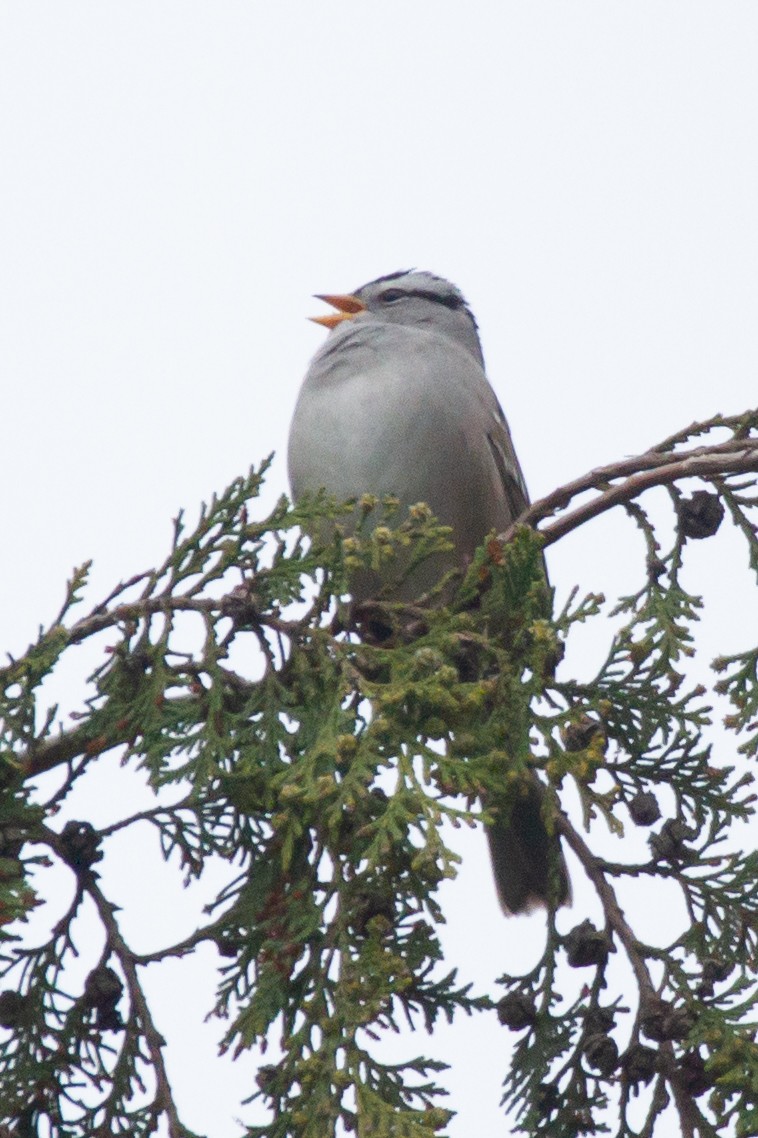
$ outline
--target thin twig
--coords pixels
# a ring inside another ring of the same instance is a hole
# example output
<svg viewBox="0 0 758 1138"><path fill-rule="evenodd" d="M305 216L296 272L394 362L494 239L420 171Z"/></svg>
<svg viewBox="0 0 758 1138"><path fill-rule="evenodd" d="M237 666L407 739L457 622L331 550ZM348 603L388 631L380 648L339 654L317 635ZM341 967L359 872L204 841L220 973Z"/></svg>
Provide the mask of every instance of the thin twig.
<svg viewBox="0 0 758 1138"><path fill-rule="evenodd" d="M558 812L555 817L556 828L579 859L587 876L596 889L608 922L622 944L636 978L641 999L652 998L656 995L655 987L647 967L641 945L627 921L616 897L615 892L607 880L599 861L565 814Z"/></svg>
<svg viewBox="0 0 758 1138"><path fill-rule="evenodd" d="M644 946L640 944L620 907L614 890L606 879L602 861L596 857L565 814L557 813L555 820L556 828L579 859L585 872L597 891L606 918L622 945L637 980L641 1005L657 995L647 964ZM659 1049L666 1079L671 1088L680 1120L682 1138L694 1138L702 1115L695 1101L682 1085L672 1045L668 1043L661 1043Z"/></svg>
<svg viewBox="0 0 758 1138"><path fill-rule="evenodd" d="M124 940L114 916L114 906L105 898L91 874L85 885L85 889L94 902L112 948L125 975L131 1003L138 1013L156 1082L154 1103L166 1116L170 1138L185 1138L186 1131L180 1120L169 1082L163 1053L166 1043L156 1026L147 1000L138 977L136 958Z"/></svg>

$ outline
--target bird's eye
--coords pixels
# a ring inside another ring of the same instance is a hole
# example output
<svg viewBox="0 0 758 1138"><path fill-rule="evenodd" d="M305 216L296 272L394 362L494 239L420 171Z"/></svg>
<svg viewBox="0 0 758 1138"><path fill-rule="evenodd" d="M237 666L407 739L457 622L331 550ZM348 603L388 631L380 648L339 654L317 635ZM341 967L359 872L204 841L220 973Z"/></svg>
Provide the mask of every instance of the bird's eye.
<svg viewBox="0 0 758 1138"><path fill-rule="evenodd" d="M395 288L393 289L388 289L381 293L381 298L382 303L393 303L403 298L406 294L400 289Z"/></svg>

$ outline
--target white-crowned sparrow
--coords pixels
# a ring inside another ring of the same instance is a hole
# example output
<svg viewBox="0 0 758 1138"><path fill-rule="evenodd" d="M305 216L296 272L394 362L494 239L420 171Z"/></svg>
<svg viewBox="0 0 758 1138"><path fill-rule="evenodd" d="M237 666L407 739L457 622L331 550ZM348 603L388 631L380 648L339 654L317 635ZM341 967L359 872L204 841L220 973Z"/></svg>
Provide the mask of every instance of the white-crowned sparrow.
<svg viewBox="0 0 758 1138"><path fill-rule="evenodd" d="M439 521L452 527L454 551L422 564L399 590L399 599L411 599L438 581L444 571L454 566L465 567L489 531L504 531L528 504L527 491L504 414L486 376L476 322L460 291L451 283L428 272L404 271L381 277L348 294L319 296L337 311L314 319L332 331L310 364L301 389L290 430L288 460L291 486L295 500L323 489L340 501L364 495L397 496L404 508L425 501ZM557 873L557 900L565 903L570 891L565 863L556 839L549 836L541 816L542 789L535 775L533 789L518 801L508 818L500 817L487 830L500 903L507 914L518 914L547 903L551 873ZM374 583L364 578L353 582L353 593L364 600Z"/></svg>

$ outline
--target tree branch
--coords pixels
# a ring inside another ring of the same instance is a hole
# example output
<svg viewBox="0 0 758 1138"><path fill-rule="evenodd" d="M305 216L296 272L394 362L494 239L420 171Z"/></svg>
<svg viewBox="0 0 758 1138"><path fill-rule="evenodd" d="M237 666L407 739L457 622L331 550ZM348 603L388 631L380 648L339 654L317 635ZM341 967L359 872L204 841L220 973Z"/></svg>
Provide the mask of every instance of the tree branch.
<svg viewBox="0 0 758 1138"><path fill-rule="evenodd" d="M593 470L532 504L499 538L504 543L510 542L518 525L531 526L566 509L575 498L591 490L598 490L597 496L541 529L545 546L550 545L595 517L618 505L630 502L652 487L672 484L684 479L698 477L710 481L728 476L758 472L758 439L735 439L708 447L700 447L675 455L653 451Z"/></svg>

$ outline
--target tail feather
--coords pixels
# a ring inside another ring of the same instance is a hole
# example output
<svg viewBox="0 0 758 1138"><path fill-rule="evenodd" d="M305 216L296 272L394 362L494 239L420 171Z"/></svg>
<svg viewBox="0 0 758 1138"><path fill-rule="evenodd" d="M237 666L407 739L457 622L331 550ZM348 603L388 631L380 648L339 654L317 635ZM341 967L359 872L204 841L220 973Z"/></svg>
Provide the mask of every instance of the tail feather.
<svg viewBox="0 0 758 1138"><path fill-rule="evenodd" d="M523 796L512 800L506 817L500 808L495 808L495 822L487 828L492 865L500 903L506 915L520 915L553 902L557 907L571 903L571 890L567 867L557 835L549 835L542 816L544 790L535 776L534 782Z"/></svg>

